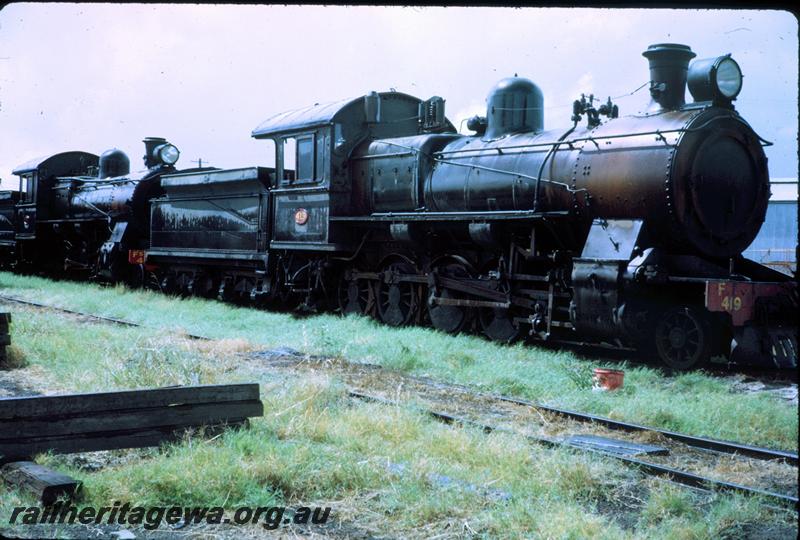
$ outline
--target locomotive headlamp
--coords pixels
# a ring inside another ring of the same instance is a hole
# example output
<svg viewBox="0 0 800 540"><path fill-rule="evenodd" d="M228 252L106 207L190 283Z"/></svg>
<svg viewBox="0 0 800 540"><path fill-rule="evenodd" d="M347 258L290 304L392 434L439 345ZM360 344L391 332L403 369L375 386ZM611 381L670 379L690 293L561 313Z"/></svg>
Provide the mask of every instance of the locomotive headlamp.
<svg viewBox="0 0 800 540"><path fill-rule="evenodd" d="M179 157L180 153L178 149L173 145L168 143L159 146L153 151L161 162L167 165L174 165L177 161Z"/></svg>
<svg viewBox="0 0 800 540"><path fill-rule="evenodd" d="M709 101L733 101L741 91L743 78L741 70L737 62L728 55L715 58L704 59L693 62L689 69L688 76L688 88L696 102Z"/></svg>

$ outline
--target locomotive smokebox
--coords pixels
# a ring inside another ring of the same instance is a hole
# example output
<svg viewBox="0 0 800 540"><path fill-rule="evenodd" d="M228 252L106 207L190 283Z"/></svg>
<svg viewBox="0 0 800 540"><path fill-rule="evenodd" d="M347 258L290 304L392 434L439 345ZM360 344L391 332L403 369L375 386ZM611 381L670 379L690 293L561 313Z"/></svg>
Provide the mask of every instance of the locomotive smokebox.
<svg viewBox="0 0 800 540"><path fill-rule="evenodd" d="M663 43L651 45L642 54L649 60L650 80L650 94L655 104L660 108L670 110L678 108L685 104L685 90L687 82L688 65L690 60L696 56L689 46L679 44Z"/></svg>
<svg viewBox="0 0 800 540"><path fill-rule="evenodd" d="M99 157L99 172L98 177L102 179L112 177L124 176L130 173L130 161L127 155L119 149L114 148L106 151Z"/></svg>
<svg viewBox="0 0 800 540"><path fill-rule="evenodd" d="M538 86L528 79L517 77L511 77L502 80L494 87L487 98L487 115L488 123L484 139L489 140L497 139L511 133L528 132L539 132L543 130L543 95Z"/></svg>

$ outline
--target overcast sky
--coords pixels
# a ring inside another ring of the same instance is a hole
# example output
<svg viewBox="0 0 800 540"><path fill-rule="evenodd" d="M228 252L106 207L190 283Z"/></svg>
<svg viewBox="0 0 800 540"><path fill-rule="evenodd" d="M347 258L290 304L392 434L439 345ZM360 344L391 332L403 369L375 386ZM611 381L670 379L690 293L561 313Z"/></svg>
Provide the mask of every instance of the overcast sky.
<svg viewBox="0 0 800 540"><path fill-rule="evenodd" d="M797 177L798 24L790 13L777 11L350 7L213 5L19 4L6 5L0 12L0 173L5 189L17 184L10 170L30 158L71 149L98 153L115 146L129 153L134 170L141 168L144 136L165 136L182 150L179 166L188 167L198 158L219 168L269 164L265 142L250 139L250 131L265 118L285 110L391 88L423 98L438 94L446 99L447 116L458 126L464 118L483 111L486 94L498 79L518 73L535 81L545 93L545 128L559 128L569 124L570 104L582 91L603 97L627 94L649 80L646 60L640 54L649 44L668 41L689 44L700 58L732 53L744 71L744 88L735 106L761 136L776 143L767 149L772 177ZM650 98L646 89L618 101L622 115L641 110Z"/></svg>

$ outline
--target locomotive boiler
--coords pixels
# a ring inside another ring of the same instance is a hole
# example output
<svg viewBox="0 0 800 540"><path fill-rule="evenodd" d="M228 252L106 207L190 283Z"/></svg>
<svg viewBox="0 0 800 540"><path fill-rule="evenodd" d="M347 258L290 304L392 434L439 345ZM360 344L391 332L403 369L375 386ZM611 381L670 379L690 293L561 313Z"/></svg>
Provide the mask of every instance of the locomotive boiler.
<svg viewBox="0 0 800 540"><path fill-rule="evenodd" d="M376 93L278 114L259 124L251 136L271 142L276 166L219 170L161 171L156 189L141 193L145 215L136 211L138 187L116 199L118 185L107 181L101 190L70 192L72 218L110 212L125 199L138 242L116 243L119 255L127 251L128 271L165 291L268 305L299 306L372 316L389 325L423 324L448 333L476 331L495 341L508 342L522 338L560 343L593 343L635 349L676 369L693 369L716 358L786 367L797 365L797 298L793 279L741 257L764 221L769 191L769 175L761 138L733 107L743 83L739 66L729 55L694 61L695 53L686 45L657 43L643 53L649 63L651 103L645 111L622 116L610 98L603 103L584 95L573 103L572 125L560 130L544 130L544 94L532 81L517 76L500 81L488 94L486 115L468 120L473 135L460 135L445 115L445 100L437 96L424 100L397 91ZM687 82L694 102L684 101Z"/></svg>
<svg viewBox="0 0 800 540"><path fill-rule="evenodd" d="M584 125L565 130L543 130L543 92L533 82L519 78L503 79L487 98L487 117L471 119L471 126L480 132L476 137L437 138L439 144L431 144L431 137L376 140L357 151L355 177L364 174L366 168L378 169L405 148L417 154L436 153L429 168L417 174L417 182L400 180L404 190L397 189L396 176L364 186L360 208L364 212L413 211L421 206L431 212L566 211L575 217L642 220L648 243L679 252L715 258L739 255L752 241L764 219L769 193L767 161L757 135L728 103L699 102L686 106L684 96L689 59L695 56L687 46L664 44L650 47L644 54L650 59L650 77L655 89L652 106L646 113L600 122L599 114L615 115L610 101ZM560 235L574 251L582 249L585 238L566 229ZM576 116L588 104L576 104ZM575 220L565 223L570 230Z"/></svg>

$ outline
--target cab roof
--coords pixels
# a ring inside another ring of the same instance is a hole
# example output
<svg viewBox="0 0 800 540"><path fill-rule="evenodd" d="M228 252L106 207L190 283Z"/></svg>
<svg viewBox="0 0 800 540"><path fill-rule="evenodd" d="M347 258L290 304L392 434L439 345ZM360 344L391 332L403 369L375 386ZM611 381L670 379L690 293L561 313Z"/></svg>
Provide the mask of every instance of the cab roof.
<svg viewBox="0 0 800 540"><path fill-rule="evenodd" d="M76 162L82 165L97 165L99 158L97 155L81 151L70 151L34 158L20 165L11 172L17 176L40 169L49 165L54 165L66 162L71 163Z"/></svg>
<svg viewBox="0 0 800 540"><path fill-rule="evenodd" d="M251 134L253 138L267 138L277 134L330 125L337 122L358 123L365 122L366 117L364 103L364 95L326 103L317 103L312 106L280 113L269 118L256 127ZM416 97L400 92L391 91L377 93L384 105L387 101L406 102L406 106L398 108L382 107L381 123L409 120L408 110L413 108L415 116L418 105L423 101ZM403 117L394 118L393 111Z"/></svg>

